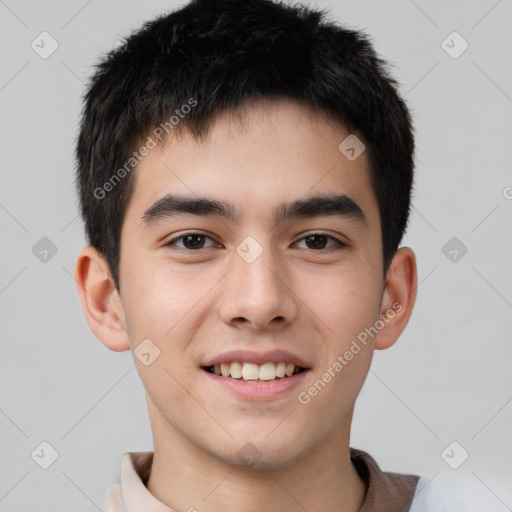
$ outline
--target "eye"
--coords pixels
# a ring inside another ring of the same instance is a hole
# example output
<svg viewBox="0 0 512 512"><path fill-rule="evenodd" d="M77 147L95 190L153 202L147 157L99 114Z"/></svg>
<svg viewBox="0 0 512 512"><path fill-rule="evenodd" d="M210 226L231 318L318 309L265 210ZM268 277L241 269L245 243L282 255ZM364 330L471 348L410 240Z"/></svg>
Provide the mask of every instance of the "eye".
<svg viewBox="0 0 512 512"><path fill-rule="evenodd" d="M213 242L212 238L204 234L191 232L175 237L165 244L165 246L175 246L181 249L189 250L198 250L206 248L205 244L205 240L210 240ZM330 239L334 243L334 247L347 247L348 245L330 235L319 233L314 233L306 236L299 240L299 242L305 241L307 249L311 249L316 251L320 250L333 248L333 246L327 247L328 242ZM183 241L183 246L176 243L181 241ZM216 243L214 243L208 247L214 247Z"/></svg>
<svg viewBox="0 0 512 512"><path fill-rule="evenodd" d="M320 233L313 233L302 238L299 242L305 241L306 245L310 244L313 247L306 247L314 250L320 250L325 249L328 240L332 240L335 247L347 247L347 244L329 235ZM327 248L333 248L332 247Z"/></svg>
<svg viewBox="0 0 512 512"><path fill-rule="evenodd" d="M173 246L178 241L183 240L183 246L177 245L179 248L192 250L205 248L204 243L205 239L213 240L207 236L200 233L188 233L174 238L165 244L167 246Z"/></svg>

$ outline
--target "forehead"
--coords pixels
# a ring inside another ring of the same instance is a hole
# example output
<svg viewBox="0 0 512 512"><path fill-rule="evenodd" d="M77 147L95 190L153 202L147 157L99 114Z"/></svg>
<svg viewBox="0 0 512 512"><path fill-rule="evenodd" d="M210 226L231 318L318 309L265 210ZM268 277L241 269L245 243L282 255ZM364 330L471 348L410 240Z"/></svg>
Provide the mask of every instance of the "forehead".
<svg viewBox="0 0 512 512"><path fill-rule="evenodd" d="M340 123L329 121L318 115L309 108L290 100L250 102L233 113L221 113L214 118L204 139L196 140L186 130L168 140L165 145L155 148L138 164L133 177L135 181L127 211L125 221L140 223L149 210L170 195L223 200L232 217L242 222L247 214L253 219L266 217L276 219L286 208L285 204L310 197L342 195L349 199L344 206L353 201L352 210L361 209L361 217L371 223L378 214L376 199L370 181L368 156L365 151L352 161L338 148L350 134Z"/></svg>

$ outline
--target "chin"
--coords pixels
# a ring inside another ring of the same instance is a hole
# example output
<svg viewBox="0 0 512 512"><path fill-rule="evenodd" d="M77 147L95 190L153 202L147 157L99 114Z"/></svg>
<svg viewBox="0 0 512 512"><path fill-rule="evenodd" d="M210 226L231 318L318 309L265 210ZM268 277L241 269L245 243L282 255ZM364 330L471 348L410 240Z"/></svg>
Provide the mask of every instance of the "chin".
<svg viewBox="0 0 512 512"><path fill-rule="evenodd" d="M249 436L246 434L242 436L235 436L224 448L223 453L214 453L216 457L222 459L228 464L249 469L258 470L282 470L294 465L300 459L304 457L307 447L305 446L301 448L300 439L287 433L286 437L280 436L276 433L271 434L267 438L267 432L271 432L271 430L260 430L259 435ZM273 435L276 439L271 439Z"/></svg>

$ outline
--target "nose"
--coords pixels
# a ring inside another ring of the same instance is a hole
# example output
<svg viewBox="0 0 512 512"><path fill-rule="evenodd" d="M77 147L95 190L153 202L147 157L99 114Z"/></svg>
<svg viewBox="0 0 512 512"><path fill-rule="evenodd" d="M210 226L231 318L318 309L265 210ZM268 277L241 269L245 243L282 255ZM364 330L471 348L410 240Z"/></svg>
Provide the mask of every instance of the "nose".
<svg viewBox="0 0 512 512"><path fill-rule="evenodd" d="M234 254L233 267L226 277L225 286L220 305L220 314L224 322L230 326L239 327L246 326L256 330L276 330L290 324L295 320L298 310L298 297L294 294L291 272L286 266L286 262L273 251L268 244L262 247L261 254L253 261L242 256L238 253Z"/></svg>

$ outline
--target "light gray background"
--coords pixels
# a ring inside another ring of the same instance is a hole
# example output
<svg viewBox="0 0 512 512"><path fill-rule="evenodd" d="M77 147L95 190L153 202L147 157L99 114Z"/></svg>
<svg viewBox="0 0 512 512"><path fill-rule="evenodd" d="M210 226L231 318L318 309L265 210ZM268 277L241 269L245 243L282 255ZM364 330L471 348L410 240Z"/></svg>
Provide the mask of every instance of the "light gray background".
<svg viewBox="0 0 512 512"><path fill-rule="evenodd" d="M372 454L384 470L415 473L435 479L449 479L454 473L466 476L495 496L497 510L512 510L512 337L510 323L512 311L512 187L512 60L512 0L448 1L353 1L319 0L314 5L329 8L336 19L371 34L377 51L395 65L394 72L414 116L417 135L417 187L409 230L403 244L415 249L419 276L418 299L409 325L395 347L375 354L373 365L356 407L351 444ZM119 479L120 456L123 452L153 449L143 389L129 352L111 353L92 335L83 315L73 277L76 253L85 242L75 194L73 152L84 85L99 55L117 45L120 39L148 19L179 4L172 1L34 1L0 0L0 90L1 158L0 223L2 238L0 260L1 367L0 372L0 511L93 511L103 509L106 488ZM440 454L454 440L470 454L466 462L456 470L450 468ZM42 31L48 31L60 46L48 59L42 59L30 46ZM43 440L51 444L60 455L45 471L30 456ZM470 44L458 59L451 58L440 45L455 30ZM43 236L54 242L59 251L44 264L31 251ZM454 235L469 248L467 254L454 263L441 250Z"/></svg>

